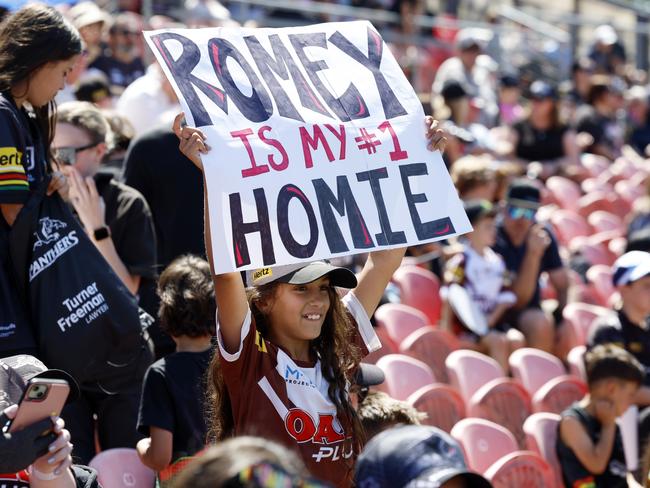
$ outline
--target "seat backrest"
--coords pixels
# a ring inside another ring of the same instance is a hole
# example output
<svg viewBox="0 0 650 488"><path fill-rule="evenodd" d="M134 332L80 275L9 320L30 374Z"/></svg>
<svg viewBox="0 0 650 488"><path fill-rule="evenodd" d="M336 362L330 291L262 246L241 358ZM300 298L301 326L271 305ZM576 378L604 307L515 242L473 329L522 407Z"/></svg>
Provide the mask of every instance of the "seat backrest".
<svg viewBox="0 0 650 488"><path fill-rule="evenodd" d="M513 352L509 358L509 362L513 376L520 381L526 390L532 395L548 381L551 379L565 374L564 367L559 359L552 355L544 351L533 348L522 348Z"/></svg>
<svg viewBox="0 0 650 488"><path fill-rule="evenodd" d="M422 312L427 316L429 324L436 325L439 323L441 310L441 302L439 294L440 283L437 277L430 271L414 266L400 266L393 275L393 280L400 289L400 295L401 303L412 306Z"/></svg>
<svg viewBox="0 0 650 488"><path fill-rule="evenodd" d="M560 241L567 246L570 241L576 237L589 235L593 232L590 227L583 217L569 210L564 210L560 209L553 213L551 217L551 221Z"/></svg>
<svg viewBox="0 0 650 488"><path fill-rule="evenodd" d="M552 176L546 180L546 188L550 191L554 198L563 208L570 209L576 209L576 203L581 196L582 192L578 184L566 178L559 176Z"/></svg>
<svg viewBox="0 0 650 488"><path fill-rule="evenodd" d="M505 456L492 465L485 473L485 477L491 482L494 488L531 487L536 487L555 488L557 483L555 474L550 466L542 457L531 451L519 451Z"/></svg>
<svg viewBox="0 0 650 488"><path fill-rule="evenodd" d="M625 227L620 217L610 212L603 210L597 210L589 215L587 219L588 223L593 227L596 232L611 231L615 231L624 232Z"/></svg>
<svg viewBox="0 0 650 488"><path fill-rule="evenodd" d="M424 313L413 307L407 305L395 303L389 303L379 306L375 312L375 319L378 326L384 327L395 344L399 345L409 334L429 324L427 317Z"/></svg>
<svg viewBox="0 0 650 488"><path fill-rule="evenodd" d="M608 304L611 297L616 291L616 290L612 282L612 270L611 266L601 264L597 264L590 267L587 271L586 275L587 279L593 286L600 299L603 304Z"/></svg>
<svg viewBox="0 0 650 488"><path fill-rule="evenodd" d="M98 480L103 488L149 488L154 486L155 480L155 472L142 464L135 449L127 448L116 448L103 451L98 454L90 461L89 466L98 471Z"/></svg>
<svg viewBox="0 0 650 488"><path fill-rule="evenodd" d="M587 236L579 236L572 238L569 244L569 250L572 252L581 254L590 265L600 264L605 265L611 265L615 259L613 255L603 243L595 242Z"/></svg>
<svg viewBox="0 0 650 488"><path fill-rule="evenodd" d="M505 428L491 421L477 418L467 418L459 421L451 430L451 435L462 445L469 468L478 472L483 473L500 458L517 450L517 443L513 435Z"/></svg>
<svg viewBox="0 0 650 488"><path fill-rule="evenodd" d="M402 342L399 349L400 353L414 357L424 362L431 367L437 380L447 383L449 382L445 361L449 354L459 348L459 343L456 337L448 331L427 326L412 333L406 338Z"/></svg>
<svg viewBox="0 0 650 488"><path fill-rule="evenodd" d="M547 461L558 475L560 475L560 467L556 451L556 443L558 426L561 419L560 415L551 413L542 412L533 414L526 420L523 427L526 435L527 447L530 450L538 453Z"/></svg>
<svg viewBox="0 0 650 488"><path fill-rule="evenodd" d="M434 426L449 432L458 421L465 417L465 405L461 396L458 392L448 385L437 383L419 389L408 397L406 401L419 411L427 414L427 418L422 420L422 424Z"/></svg>
<svg viewBox="0 0 650 488"><path fill-rule="evenodd" d="M384 327L379 326L374 329L382 345L382 347L376 351L372 352L363 358L363 361L367 363L374 364L382 357L386 355L391 354L397 353L397 347L392 340L387 331Z"/></svg>
<svg viewBox="0 0 650 488"><path fill-rule="evenodd" d="M611 314L612 312L607 308L594 305L577 302L574 302L567 304L563 310L563 316L566 321L570 323L576 333L579 334L581 344L585 344L588 337L591 326L593 322L596 318L605 314Z"/></svg>
<svg viewBox="0 0 650 488"><path fill-rule="evenodd" d="M465 349L461 349L450 353L445 362L450 382L461 394L467 403L470 400L473 394L481 387L490 381L505 376L501 366L492 358L483 354L473 351Z"/></svg>
<svg viewBox="0 0 650 488"><path fill-rule="evenodd" d="M435 378L431 369L423 362L411 357L400 354L391 354L382 357L377 362L377 366L381 368L385 375L384 390L392 397L399 400L405 400L414 392L422 387L435 383Z"/></svg>
<svg viewBox="0 0 650 488"><path fill-rule="evenodd" d="M567 408L575 402L579 401L585 396L588 391L587 385L580 379L572 375L563 375L550 380L541 387L533 396L533 409L538 412L548 412L560 414Z"/></svg>
<svg viewBox="0 0 650 488"><path fill-rule="evenodd" d="M583 381L586 381L586 372L584 360L584 355L586 351L586 345L581 345L575 347L571 349L567 356L567 360L571 374L577 377Z"/></svg>

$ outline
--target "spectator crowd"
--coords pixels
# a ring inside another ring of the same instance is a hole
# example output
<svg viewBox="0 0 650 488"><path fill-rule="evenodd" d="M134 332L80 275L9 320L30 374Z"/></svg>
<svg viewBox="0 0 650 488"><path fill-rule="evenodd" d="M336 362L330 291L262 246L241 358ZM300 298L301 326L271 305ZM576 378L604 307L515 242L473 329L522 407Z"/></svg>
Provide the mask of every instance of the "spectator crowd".
<svg viewBox="0 0 650 488"><path fill-rule="evenodd" d="M618 33L606 23L593 30L591 44L575 60L565 80L531 74L491 57L500 40L489 29L457 28L440 63L402 40L389 45L424 103L427 139L442 155L474 231L469 234L434 243L252 273L212 274L209 261L210 231L204 228L204 184L200 155L210 150L200 130L181 124L177 95L144 44L143 29L239 26L230 14L242 6L209 0L151 3L147 19L138 0L120 0L109 5L85 0L72 5L30 5L7 11L0 27L0 469L0 486L112 488L114 473L133 472L139 487L389 487L650 486L650 87L646 73L632 68ZM55 384L67 383L69 396L52 418L38 418L22 430L11 431L36 384ZM390 9L402 15L401 34L413 34L412 17L422 11L421 1L353 2L355 6ZM256 28L282 12L253 6L246 26ZM306 14L302 20L332 20L328 17Z"/></svg>

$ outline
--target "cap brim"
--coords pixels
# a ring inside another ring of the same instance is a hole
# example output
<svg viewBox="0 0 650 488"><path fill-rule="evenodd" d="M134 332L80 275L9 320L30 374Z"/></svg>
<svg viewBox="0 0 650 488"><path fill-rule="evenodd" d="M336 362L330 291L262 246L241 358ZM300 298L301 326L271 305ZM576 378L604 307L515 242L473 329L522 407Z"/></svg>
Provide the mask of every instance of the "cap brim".
<svg viewBox="0 0 650 488"><path fill-rule="evenodd" d="M492 488L492 484L484 477L477 473L466 470L455 468L439 469L441 468L435 468L426 473L422 474L408 484L403 488L420 487L425 488L429 482L431 487L438 487L447 482L455 478L460 478L466 483L463 485L473 488Z"/></svg>
<svg viewBox="0 0 650 488"><path fill-rule="evenodd" d="M37 378L41 378L65 380L68 384L70 388L66 403L67 404L71 403L78 399L80 394L80 390L78 385L75 379L68 373L62 370L54 369L49 369L33 376L31 379Z"/></svg>
<svg viewBox="0 0 650 488"><path fill-rule="evenodd" d="M347 268L337 267L323 261L316 261L306 265L277 279L279 282L291 284L307 284L319 279L327 275L330 279L330 285L350 289L357 287L357 280L355 274Z"/></svg>
<svg viewBox="0 0 650 488"><path fill-rule="evenodd" d="M532 209L537 210L541 206L541 202L537 202L529 200L525 200L514 198L509 198L506 200L506 204L518 207Z"/></svg>
<svg viewBox="0 0 650 488"><path fill-rule="evenodd" d="M354 378L355 384L362 387L368 387L382 384L385 380L385 374L378 366L366 363L360 363Z"/></svg>

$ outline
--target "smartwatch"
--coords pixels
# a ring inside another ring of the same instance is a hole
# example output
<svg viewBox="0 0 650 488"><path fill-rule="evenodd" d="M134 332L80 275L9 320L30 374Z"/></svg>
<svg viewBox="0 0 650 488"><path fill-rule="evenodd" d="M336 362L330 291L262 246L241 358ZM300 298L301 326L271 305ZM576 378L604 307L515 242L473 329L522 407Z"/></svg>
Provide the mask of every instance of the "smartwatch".
<svg viewBox="0 0 650 488"><path fill-rule="evenodd" d="M94 238L96 241L100 241L109 237L111 236L109 227L105 226L99 228L94 230L93 233Z"/></svg>

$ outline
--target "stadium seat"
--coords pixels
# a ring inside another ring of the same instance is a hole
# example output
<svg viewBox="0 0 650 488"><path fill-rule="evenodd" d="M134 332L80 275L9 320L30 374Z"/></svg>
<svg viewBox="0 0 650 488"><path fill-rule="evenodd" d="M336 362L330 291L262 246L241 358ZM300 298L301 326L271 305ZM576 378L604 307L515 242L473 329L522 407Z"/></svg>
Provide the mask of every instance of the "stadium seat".
<svg viewBox="0 0 650 488"><path fill-rule="evenodd" d="M565 209L572 210L578 209L576 205L578 200L582 195L580 187L573 181L561 176L551 176L546 182L546 187L552 195L553 199Z"/></svg>
<svg viewBox="0 0 650 488"><path fill-rule="evenodd" d="M492 484L493 488L538 487L548 487L552 488L555 486L556 478L551 466L540 456L530 451L519 451L514 453L507 455L499 460L486 471L484 475Z"/></svg>
<svg viewBox="0 0 650 488"><path fill-rule="evenodd" d="M596 178L609 168L611 162L607 158L593 154L589 153L584 153L580 155L580 164L587 169L592 176Z"/></svg>
<svg viewBox="0 0 650 488"><path fill-rule="evenodd" d="M400 297L401 303L411 306L421 311L427 316L429 324L436 325L440 322L441 302L439 295L440 284L438 278L430 271L414 266L400 266L393 275L393 280L397 285L400 291Z"/></svg>
<svg viewBox="0 0 650 488"><path fill-rule="evenodd" d="M597 232L612 231L617 231L622 236L625 232L625 226L621 218L614 214L603 210L598 210L587 216L587 221L592 228Z"/></svg>
<svg viewBox="0 0 650 488"><path fill-rule="evenodd" d="M566 246L575 238L581 236L589 236L593 231L583 217L572 211L559 209L551 217L551 222L560 242Z"/></svg>
<svg viewBox="0 0 650 488"><path fill-rule="evenodd" d="M585 218L594 212L600 210L607 211L616 215L624 220L631 210L631 205L625 200L617 195L613 192L609 192L595 191L580 198L578 202L578 213Z"/></svg>
<svg viewBox="0 0 650 488"><path fill-rule="evenodd" d="M602 181L597 178L592 177L588 178L581 182L581 188L584 194L587 194L594 191L609 192L614 191L614 187L608 183Z"/></svg>
<svg viewBox="0 0 650 488"><path fill-rule="evenodd" d="M576 337L580 341L578 345L586 343L590 330L591 325L597 317L613 313L611 309L595 305L587 304L579 302L574 302L566 305L563 311L563 316L573 329Z"/></svg>
<svg viewBox="0 0 650 488"><path fill-rule="evenodd" d="M155 472L142 464L135 449L127 448L116 448L106 450L99 453L90 461L89 466L98 472L98 481L103 488L129 488L150 487L154 486L155 480Z"/></svg>
<svg viewBox="0 0 650 488"><path fill-rule="evenodd" d="M418 329L428 325L427 316L417 309L410 306L398 303L389 303L379 306L375 312L375 319L378 327L383 327L391 338L394 344L398 345L410 334Z"/></svg>
<svg viewBox="0 0 650 488"><path fill-rule="evenodd" d="M589 268L586 274L587 279L591 284L602 305L606 307L612 306L612 301L617 293L612 281L612 270L611 266L603 265L594 265Z"/></svg>
<svg viewBox="0 0 650 488"><path fill-rule="evenodd" d="M427 418L422 421L423 424L437 427L449 432L457 422L465 417L465 405L461 396L455 389L448 385L440 383L437 383L420 388L409 396L406 401L416 409L427 414Z"/></svg>
<svg viewBox="0 0 650 488"><path fill-rule="evenodd" d="M520 383L505 376L502 369L494 359L474 351L461 349L453 352L448 356L446 363L451 385L457 387L466 402L466 409L468 415L493 421L508 428L515 437L519 445L523 446L525 441L522 427L524 421L532 411L532 403L529 395Z"/></svg>
<svg viewBox="0 0 650 488"><path fill-rule="evenodd" d="M377 366L381 368L385 375L385 380L383 384L380 388L394 398L400 400L406 400L413 393L420 388L424 386L430 385L436 382L433 372L426 364L414 358L400 354L392 354L381 357L377 362Z"/></svg>
<svg viewBox="0 0 650 488"><path fill-rule="evenodd" d="M463 448L467 463L469 468L480 473L485 473L487 469L501 458L518 450L516 439L509 430L498 424L481 418L467 418L459 421L451 430L451 436L459 442Z"/></svg>
<svg viewBox="0 0 650 488"><path fill-rule="evenodd" d="M532 395L551 379L562 376L566 374L564 367L558 358L544 351L533 348L522 348L513 352L509 358L509 364L514 378L520 381L526 390Z"/></svg>
<svg viewBox="0 0 650 488"><path fill-rule="evenodd" d="M558 425L561 419L560 415L556 414L543 412L544 413L534 413L525 421L524 426L528 450L535 452L545 459L554 471L557 487L563 486L560 467L556 452L556 442Z"/></svg>
<svg viewBox="0 0 650 488"><path fill-rule="evenodd" d="M374 364L382 357L389 354L394 354L398 352L397 347L393 342L385 328L381 327L375 327L375 331L382 345L382 347L378 350L370 353L363 358L363 362Z"/></svg>
<svg viewBox="0 0 650 488"><path fill-rule="evenodd" d="M554 378L545 383L532 397L533 412L547 412L560 414L573 403L582 399L588 391L587 385L580 379L572 375L566 375Z"/></svg>
<svg viewBox="0 0 650 488"><path fill-rule="evenodd" d="M584 345L573 347L567 356L567 360L571 374L586 382L587 378L586 375L586 371L584 361L584 355L586 351L586 346Z"/></svg>
<svg viewBox="0 0 650 488"><path fill-rule="evenodd" d="M458 349L460 345L458 339L448 331L427 326L419 329L411 334L403 340L399 347L399 352L410 356L420 360L427 364L432 369L437 380L447 383L449 382L445 361L449 354Z"/></svg>
<svg viewBox="0 0 650 488"><path fill-rule="evenodd" d="M620 237L611 240L608 244L608 248L613 255L617 257L621 256L625 251L627 243L627 239L624 237Z"/></svg>
<svg viewBox="0 0 650 488"><path fill-rule="evenodd" d="M603 265L611 266L615 260L615 257L604 244L595 241L589 237L583 236L578 236L570 240L569 249L572 253L580 253L590 265L602 264Z"/></svg>

